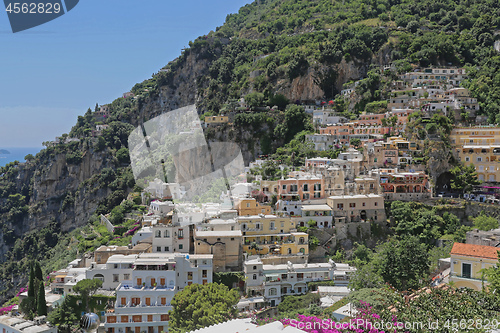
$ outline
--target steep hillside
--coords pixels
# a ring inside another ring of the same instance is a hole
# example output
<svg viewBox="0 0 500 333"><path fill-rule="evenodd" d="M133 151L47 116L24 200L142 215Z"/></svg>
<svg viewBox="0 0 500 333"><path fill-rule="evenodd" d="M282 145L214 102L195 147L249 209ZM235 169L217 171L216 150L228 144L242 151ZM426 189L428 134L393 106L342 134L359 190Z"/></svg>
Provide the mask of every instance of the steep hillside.
<svg viewBox="0 0 500 333"><path fill-rule="evenodd" d="M209 128L206 132L207 138L214 141L235 138L241 146L246 163L260 154L272 152L292 139L294 134L304 128L303 117L285 114L282 110L287 103L333 99L348 81L363 79L356 87L356 96L351 103L336 103L337 111L353 116L363 111L368 103L385 99L395 73L383 71L383 66L393 65L397 72L409 71L415 66L440 65L470 65L471 79L466 83L492 122L500 122L500 56L494 48L500 36L494 32L500 27L500 8L497 0L445 0L437 2L429 0L348 0L338 1L258 0L228 16L224 25L190 43L190 47L151 78L132 87L135 98L119 98L109 105L110 115L104 122L110 126L101 135L91 136L99 122L91 110L79 118L69 136L80 141L53 144L22 165L10 165L0 170L0 260L4 260L0 270L2 280L0 292L7 293L23 279L28 259L45 256L44 247L34 251L26 235L36 235L42 228L51 226L49 240L43 243L49 248L67 231L86 224L92 214L109 212L124 199L135 185L129 165L126 137L134 127L164 112L195 103L199 113L205 116L228 112L238 113L247 109L238 105L239 98L247 96L247 101L256 100L255 105L279 106L279 110L242 113L235 116L234 127Z"/></svg>

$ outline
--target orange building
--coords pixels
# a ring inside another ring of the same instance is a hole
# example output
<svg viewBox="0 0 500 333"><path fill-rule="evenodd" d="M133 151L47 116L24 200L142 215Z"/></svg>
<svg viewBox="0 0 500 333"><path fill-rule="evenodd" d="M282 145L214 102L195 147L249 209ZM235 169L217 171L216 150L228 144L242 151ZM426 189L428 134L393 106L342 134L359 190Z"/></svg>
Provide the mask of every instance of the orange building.
<svg viewBox="0 0 500 333"><path fill-rule="evenodd" d="M285 200L298 200L321 199L325 198L324 179L320 177L314 176L299 176L295 178L290 178L283 180L278 180L278 198Z"/></svg>

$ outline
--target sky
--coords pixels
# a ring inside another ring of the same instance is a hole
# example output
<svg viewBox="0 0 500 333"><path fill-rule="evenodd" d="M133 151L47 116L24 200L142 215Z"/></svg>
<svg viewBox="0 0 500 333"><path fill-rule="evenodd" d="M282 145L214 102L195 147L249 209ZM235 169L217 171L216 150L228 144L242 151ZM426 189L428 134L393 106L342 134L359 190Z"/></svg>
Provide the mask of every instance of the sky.
<svg viewBox="0 0 500 333"><path fill-rule="evenodd" d="M96 103L103 104L109 103L131 89L133 85L146 79L179 55L189 42L223 24L228 13L236 13L240 7L253 1L249 0L213 0L209 1L193 0L176 1L168 0L81 0L75 8L55 20L22 32L12 33L6 12L0 9L0 147L41 147L41 142L51 140L64 133L68 133L79 115L83 115L89 107L94 108Z"/></svg>

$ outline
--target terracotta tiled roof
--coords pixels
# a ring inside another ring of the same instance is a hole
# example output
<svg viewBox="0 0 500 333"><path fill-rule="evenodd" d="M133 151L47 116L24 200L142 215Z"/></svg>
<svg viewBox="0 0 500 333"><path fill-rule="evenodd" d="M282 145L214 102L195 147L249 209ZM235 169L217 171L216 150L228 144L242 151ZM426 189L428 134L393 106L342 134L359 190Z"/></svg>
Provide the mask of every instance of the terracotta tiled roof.
<svg viewBox="0 0 500 333"><path fill-rule="evenodd" d="M451 251L451 255L458 255L474 257L480 258L497 259L497 251L500 251L500 248L489 246L470 244L458 243L454 243L453 247Z"/></svg>

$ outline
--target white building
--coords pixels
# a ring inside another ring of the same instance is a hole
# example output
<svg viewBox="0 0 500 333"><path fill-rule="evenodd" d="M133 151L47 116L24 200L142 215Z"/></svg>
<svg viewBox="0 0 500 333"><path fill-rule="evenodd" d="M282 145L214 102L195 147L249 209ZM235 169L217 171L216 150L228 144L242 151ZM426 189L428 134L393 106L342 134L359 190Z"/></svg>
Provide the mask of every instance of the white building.
<svg viewBox="0 0 500 333"><path fill-rule="evenodd" d="M51 273L50 277L55 279L50 285L50 289L53 294L61 294L65 296L73 292L73 288L77 282L86 278L86 272L87 268L83 268L68 266L67 268Z"/></svg>
<svg viewBox="0 0 500 333"><path fill-rule="evenodd" d="M314 145L314 149L320 151L324 151L331 150L331 146L332 146L338 143L336 136L329 134L313 134L309 135L306 135L306 140L313 143Z"/></svg>
<svg viewBox="0 0 500 333"><path fill-rule="evenodd" d="M317 263L291 264L293 263L274 265L264 265L260 258L257 258L245 261L244 268L246 283L246 290L248 295L253 296L259 295L264 297L266 301L272 306L279 304L283 296L304 294L308 291L307 286L307 282L316 281L333 281L343 283L347 283L349 279L349 275L355 272L355 268L345 264L336 264L331 260L327 263Z"/></svg>
<svg viewBox="0 0 500 333"><path fill-rule="evenodd" d="M161 215L166 214L174 210L175 206L173 202L169 201L161 202L163 201L153 201L150 203L150 207L149 209L150 213L156 214L157 215Z"/></svg>
<svg viewBox="0 0 500 333"><path fill-rule="evenodd" d="M121 282L131 279L131 275L134 263L138 257L138 255L125 255L117 254L108 258L106 264L98 264L93 262L85 274L85 279L99 279L103 282L102 289L112 290L116 289Z"/></svg>
<svg viewBox="0 0 500 333"><path fill-rule="evenodd" d="M332 217L332 208L326 204L311 204L307 205L302 205L301 212L302 217L296 218L292 218L292 220L297 220L296 225L299 226L307 226L309 221L315 221L318 228L328 228L332 227L333 218Z"/></svg>
<svg viewBox="0 0 500 333"><path fill-rule="evenodd" d="M57 327L53 326L50 326L45 323L45 317L35 318L33 321L27 320L19 316L0 315L0 328L2 331L2 333L57 333Z"/></svg>
<svg viewBox="0 0 500 333"><path fill-rule="evenodd" d="M212 282L212 255L189 255L177 253L144 253L139 255L134 264L130 280L121 282L116 289L116 300L114 312L107 312L104 327L108 333L123 333L130 332L139 333L143 332L154 333L167 332L169 318L168 311L172 310L171 301L176 293L191 284L207 284Z"/></svg>
<svg viewBox="0 0 500 333"><path fill-rule="evenodd" d="M144 226L132 236L132 246L136 246L139 242L148 240L151 244L153 233L153 229L149 226Z"/></svg>
<svg viewBox="0 0 500 333"><path fill-rule="evenodd" d="M193 226L183 226L178 223L157 223L152 225L153 234L152 243L152 252L167 252L174 253L172 252L190 253L190 243Z"/></svg>
<svg viewBox="0 0 500 333"><path fill-rule="evenodd" d="M326 125L344 123L348 121L348 119L342 116L337 115L333 110L323 109L321 110L314 110L313 113L313 123L315 124L322 125Z"/></svg>

